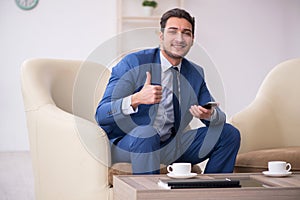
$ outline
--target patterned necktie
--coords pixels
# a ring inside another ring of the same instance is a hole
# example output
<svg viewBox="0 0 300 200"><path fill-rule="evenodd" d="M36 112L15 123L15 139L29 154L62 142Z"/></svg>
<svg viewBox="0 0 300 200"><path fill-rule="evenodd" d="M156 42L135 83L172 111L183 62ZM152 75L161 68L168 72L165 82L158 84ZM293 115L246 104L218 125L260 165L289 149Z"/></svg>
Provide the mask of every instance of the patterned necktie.
<svg viewBox="0 0 300 200"><path fill-rule="evenodd" d="M173 81L173 100L174 118L174 124L175 132L177 132L180 124L180 115L181 115L180 111L179 98L178 81L178 68L176 67L172 67Z"/></svg>

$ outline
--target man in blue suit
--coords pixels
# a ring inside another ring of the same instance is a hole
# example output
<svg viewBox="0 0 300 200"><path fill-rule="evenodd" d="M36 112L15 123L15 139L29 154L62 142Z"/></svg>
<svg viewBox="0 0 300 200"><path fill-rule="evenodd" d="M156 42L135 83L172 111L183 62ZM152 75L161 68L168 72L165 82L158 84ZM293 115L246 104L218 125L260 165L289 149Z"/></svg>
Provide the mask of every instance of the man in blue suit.
<svg viewBox="0 0 300 200"><path fill-rule="evenodd" d="M169 164L175 162L188 162L195 164L210 158L205 169L205 173L227 173L232 172L240 143L240 135L238 130L231 125L226 123L226 117L219 107L206 108L202 105L214 100L207 87L204 77L204 72L202 68L184 58L193 44L195 24L194 18L187 12L181 9L173 9L166 12L161 19L160 48L148 49L129 54L120 61L112 70L110 79L103 97L97 108L95 117L99 125L105 130L111 143L112 162L128 162L132 163L133 174L152 174L159 173L160 163ZM192 130L188 130L188 125L194 116L203 122L207 126Z"/></svg>

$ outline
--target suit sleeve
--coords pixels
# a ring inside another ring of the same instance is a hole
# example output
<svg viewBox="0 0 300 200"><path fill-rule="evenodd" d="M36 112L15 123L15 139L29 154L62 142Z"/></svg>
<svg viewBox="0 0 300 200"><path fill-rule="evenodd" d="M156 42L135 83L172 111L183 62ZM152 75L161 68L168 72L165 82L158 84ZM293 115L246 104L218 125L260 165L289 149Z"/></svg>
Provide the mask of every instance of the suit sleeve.
<svg viewBox="0 0 300 200"><path fill-rule="evenodd" d="M201 85L200 90L198 97L198 101L199 105L203 105L208 102L211 101L215 101L209 90L206 85L204 72L202 68L198 69L198 72L199 71L203 81ZM209 121L210 120L200 120L207 126L214 125L218 125L222 124L226 122L226 116L224 112L218 107L215 110L215 114L214 118Z"/></svg>
<svg viewBox="0 0 300 200"><path fill-rule="evenodd" d="M99 104L96 110L95 118L98 124L102 126L114 124L117 120L121 120L130 116L124 115L122 111L122 102L124 98L130 95L134 92L134 85L133 81L128 78L124 78L124 74L126 74L132 68L132 64L134 64L134 59L126 57L118 63L112 70L112 74L108 83L102 99Z"/></svg>

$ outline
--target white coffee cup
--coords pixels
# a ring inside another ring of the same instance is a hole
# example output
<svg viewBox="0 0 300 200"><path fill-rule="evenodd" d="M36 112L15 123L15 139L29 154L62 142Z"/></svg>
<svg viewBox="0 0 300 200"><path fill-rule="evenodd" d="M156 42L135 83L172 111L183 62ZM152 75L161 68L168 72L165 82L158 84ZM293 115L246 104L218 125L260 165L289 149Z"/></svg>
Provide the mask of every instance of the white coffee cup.
<svg viewBox="0 0 300 200"><path fill-rule="evenodd" d="M269 172L274 173L285 173L290 171L291 169L291 164L284 161L269 161L268 164L268 168Z"/></svg>
<svg viewBox="0 0 300 200"><path fill-rule="evenodd" d="M191 163L173 163L173 164L168 166L167 169L168 172L171 173L181 175L186 174L190 174L191 172Z"/></svg>

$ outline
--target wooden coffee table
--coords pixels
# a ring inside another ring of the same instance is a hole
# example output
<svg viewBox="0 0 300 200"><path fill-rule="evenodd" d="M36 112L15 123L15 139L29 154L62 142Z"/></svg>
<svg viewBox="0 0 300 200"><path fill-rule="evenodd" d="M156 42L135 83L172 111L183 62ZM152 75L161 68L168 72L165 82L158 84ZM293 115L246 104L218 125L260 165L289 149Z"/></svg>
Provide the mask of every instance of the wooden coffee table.
<svg viewBox="0 0 300 200"><path fill-rule="evenodd" d="M291 176L277 178L265 176L259 173L236 173L232 174L219 174L199 175L195 178L204 179L211 179L224 178L237 179L241 180L242 188L210 188L188 189L164 189L157 185L158 179L170 179L165 175L126 175L114 176L114 183L113 190L114 200L140 200L144 199L183 200L217 199L228 200L254 199L269 200L275 200L291 199L300 200L300 174L293 173ZM254 181L255 185L251 185Z"/></svg>

